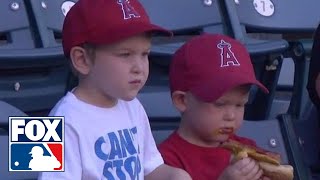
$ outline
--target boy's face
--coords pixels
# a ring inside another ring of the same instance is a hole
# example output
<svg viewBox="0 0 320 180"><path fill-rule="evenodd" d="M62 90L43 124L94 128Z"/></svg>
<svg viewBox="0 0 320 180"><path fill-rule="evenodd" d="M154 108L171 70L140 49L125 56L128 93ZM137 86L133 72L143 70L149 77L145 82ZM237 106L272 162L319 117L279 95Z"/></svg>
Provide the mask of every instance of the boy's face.
<svg viewBox="0 0 320 180"><path fill-rule="evenodd" d="M111 45L99 46L95 51L95 56L92 63L91 67L90 72L87 77L91 84L92 88L96 88L98 93L101 93L108 96L116 99L131 100L136 96L138 92L144 85L147 79L149 72L149 67L148 56L150 51L151 43L151 38L145 34L135 36L122 41Z"/></svg>
<svg viewBox="0 0 320 180"><path fill-rule="evenodd" d="M243 121L244 112L245 104L247 103L249 95L249 86L239 86L227 92L222 96L214 102L210 103L204 102L200 100L194 96L190 93L186 93L186 108L183 114L183 121L185 121L185 125L189 132L189 136L196 142L198 142L202 145L215 146L224 141L228 139L230 135L236 131L241 125Z"/></svg>

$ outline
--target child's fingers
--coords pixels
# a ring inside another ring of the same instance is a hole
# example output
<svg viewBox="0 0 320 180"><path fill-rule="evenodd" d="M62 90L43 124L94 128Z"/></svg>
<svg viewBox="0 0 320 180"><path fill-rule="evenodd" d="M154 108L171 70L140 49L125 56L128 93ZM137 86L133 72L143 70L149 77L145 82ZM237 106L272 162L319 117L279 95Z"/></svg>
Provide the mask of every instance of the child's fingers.
<svg viewBox="0 0 320 180"><path fill-rule="evenodd" d="M251 160L249 164L242 169L241 171L243 174L244 175L250 179L252 179L256 180L260 178L262 174L262 170L260 170L260 168L258 164L253 160Z"/></svg>
<svg viewBox="0 0 320 180"><path fill-rule="evenodd" d="M239 161L239 166L241 166L240 169L241 172L246 175L247 174L251 171L252 171L252 170L256 165L255 161L250 158L245 158Z"/></svg>
<svg viewBox="0 0 320 180"><path fill-rule="evenodd" d="M248 175L249 179L255 180L259 180L263 179L261 178L263 174L263 171L262 170L258 168L258 170L254 175L253 173Z"/></svg>
<svg viewBox="0 0 320 180"><path fill-rule="evenodd" d="M246 167L251 161L251 159L249 158L244 158L235 162L234 163L233 165L235 168L240 170Z"/></svg>

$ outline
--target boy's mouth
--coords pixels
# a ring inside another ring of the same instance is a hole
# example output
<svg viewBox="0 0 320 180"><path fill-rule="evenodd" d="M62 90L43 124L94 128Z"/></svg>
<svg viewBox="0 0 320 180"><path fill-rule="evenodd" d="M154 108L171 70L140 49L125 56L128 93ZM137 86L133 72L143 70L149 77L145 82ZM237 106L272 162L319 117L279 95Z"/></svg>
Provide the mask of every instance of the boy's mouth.
<svg viewBox="0 0 320 180"><path fill-rule="evenodd" d="M228 134L233 134L234 132L234 128L232 127L229 127L225 128L221 128L217 130L214 134L216 135L223 134L230 135Z"/></svg>
<svg viewBox="0 0 320 180"><path fill-rule="evenodd" d="M141 82L141 80L134 80L129 82L131 84L140 84Z"/></svg>

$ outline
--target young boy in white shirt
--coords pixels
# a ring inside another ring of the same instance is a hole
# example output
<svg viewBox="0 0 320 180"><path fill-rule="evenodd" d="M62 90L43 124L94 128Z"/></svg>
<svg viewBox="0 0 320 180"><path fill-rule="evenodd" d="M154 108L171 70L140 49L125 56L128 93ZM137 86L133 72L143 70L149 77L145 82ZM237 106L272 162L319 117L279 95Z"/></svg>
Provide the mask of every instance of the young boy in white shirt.
<svg viewBox="0 0 320 180"><path fill-rule="evenodd" d="M152 24L141 4L136 0L79 0L70 10L67 15L63 27L62 42L65 55L70 58L71 67L79 79L79 85L65 95L51 111L50 116L65 116L65 172L41 172L39 179L106 179L110 180L117 179L164 179L178 179L185 180L191 178L185 171L165 165L152 136L147 116L143 107L136 98L137 93L144 85L149 74L148 55L150 51L152 33L172 34L170 32Z"/></svg>

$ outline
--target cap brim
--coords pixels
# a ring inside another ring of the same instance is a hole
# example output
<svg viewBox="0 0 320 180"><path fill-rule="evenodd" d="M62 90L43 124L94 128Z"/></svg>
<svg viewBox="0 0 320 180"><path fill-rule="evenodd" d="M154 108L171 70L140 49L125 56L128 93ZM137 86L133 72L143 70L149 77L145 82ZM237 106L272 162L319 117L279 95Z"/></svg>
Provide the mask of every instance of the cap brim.
<svg viewBox="0 0 320 180"><path fill-rule="evenodd" d="M196 96L203 101L208 102L213 102L215 101L225 93L230 90L236 87L243 85L255 85L261 89L264 93L269 93L269 90L261 83L258 80L254 79L242 79L236 78L238 79L227 80L220 84L222 85L216 85L218 84L211 82L213 83L207 82L207 86L203 85L196 86L190 89L191 92Z"/></svg>
<svg viewBox="0 0 320 180"><path fill-rule="evenodd" d="M154 34L154 35L165 36L171 37L173 36L173 32L172 32L161 27L153 24L149 24L152 26L146 28L146 30L142 32L150 32Z"/></svg>

